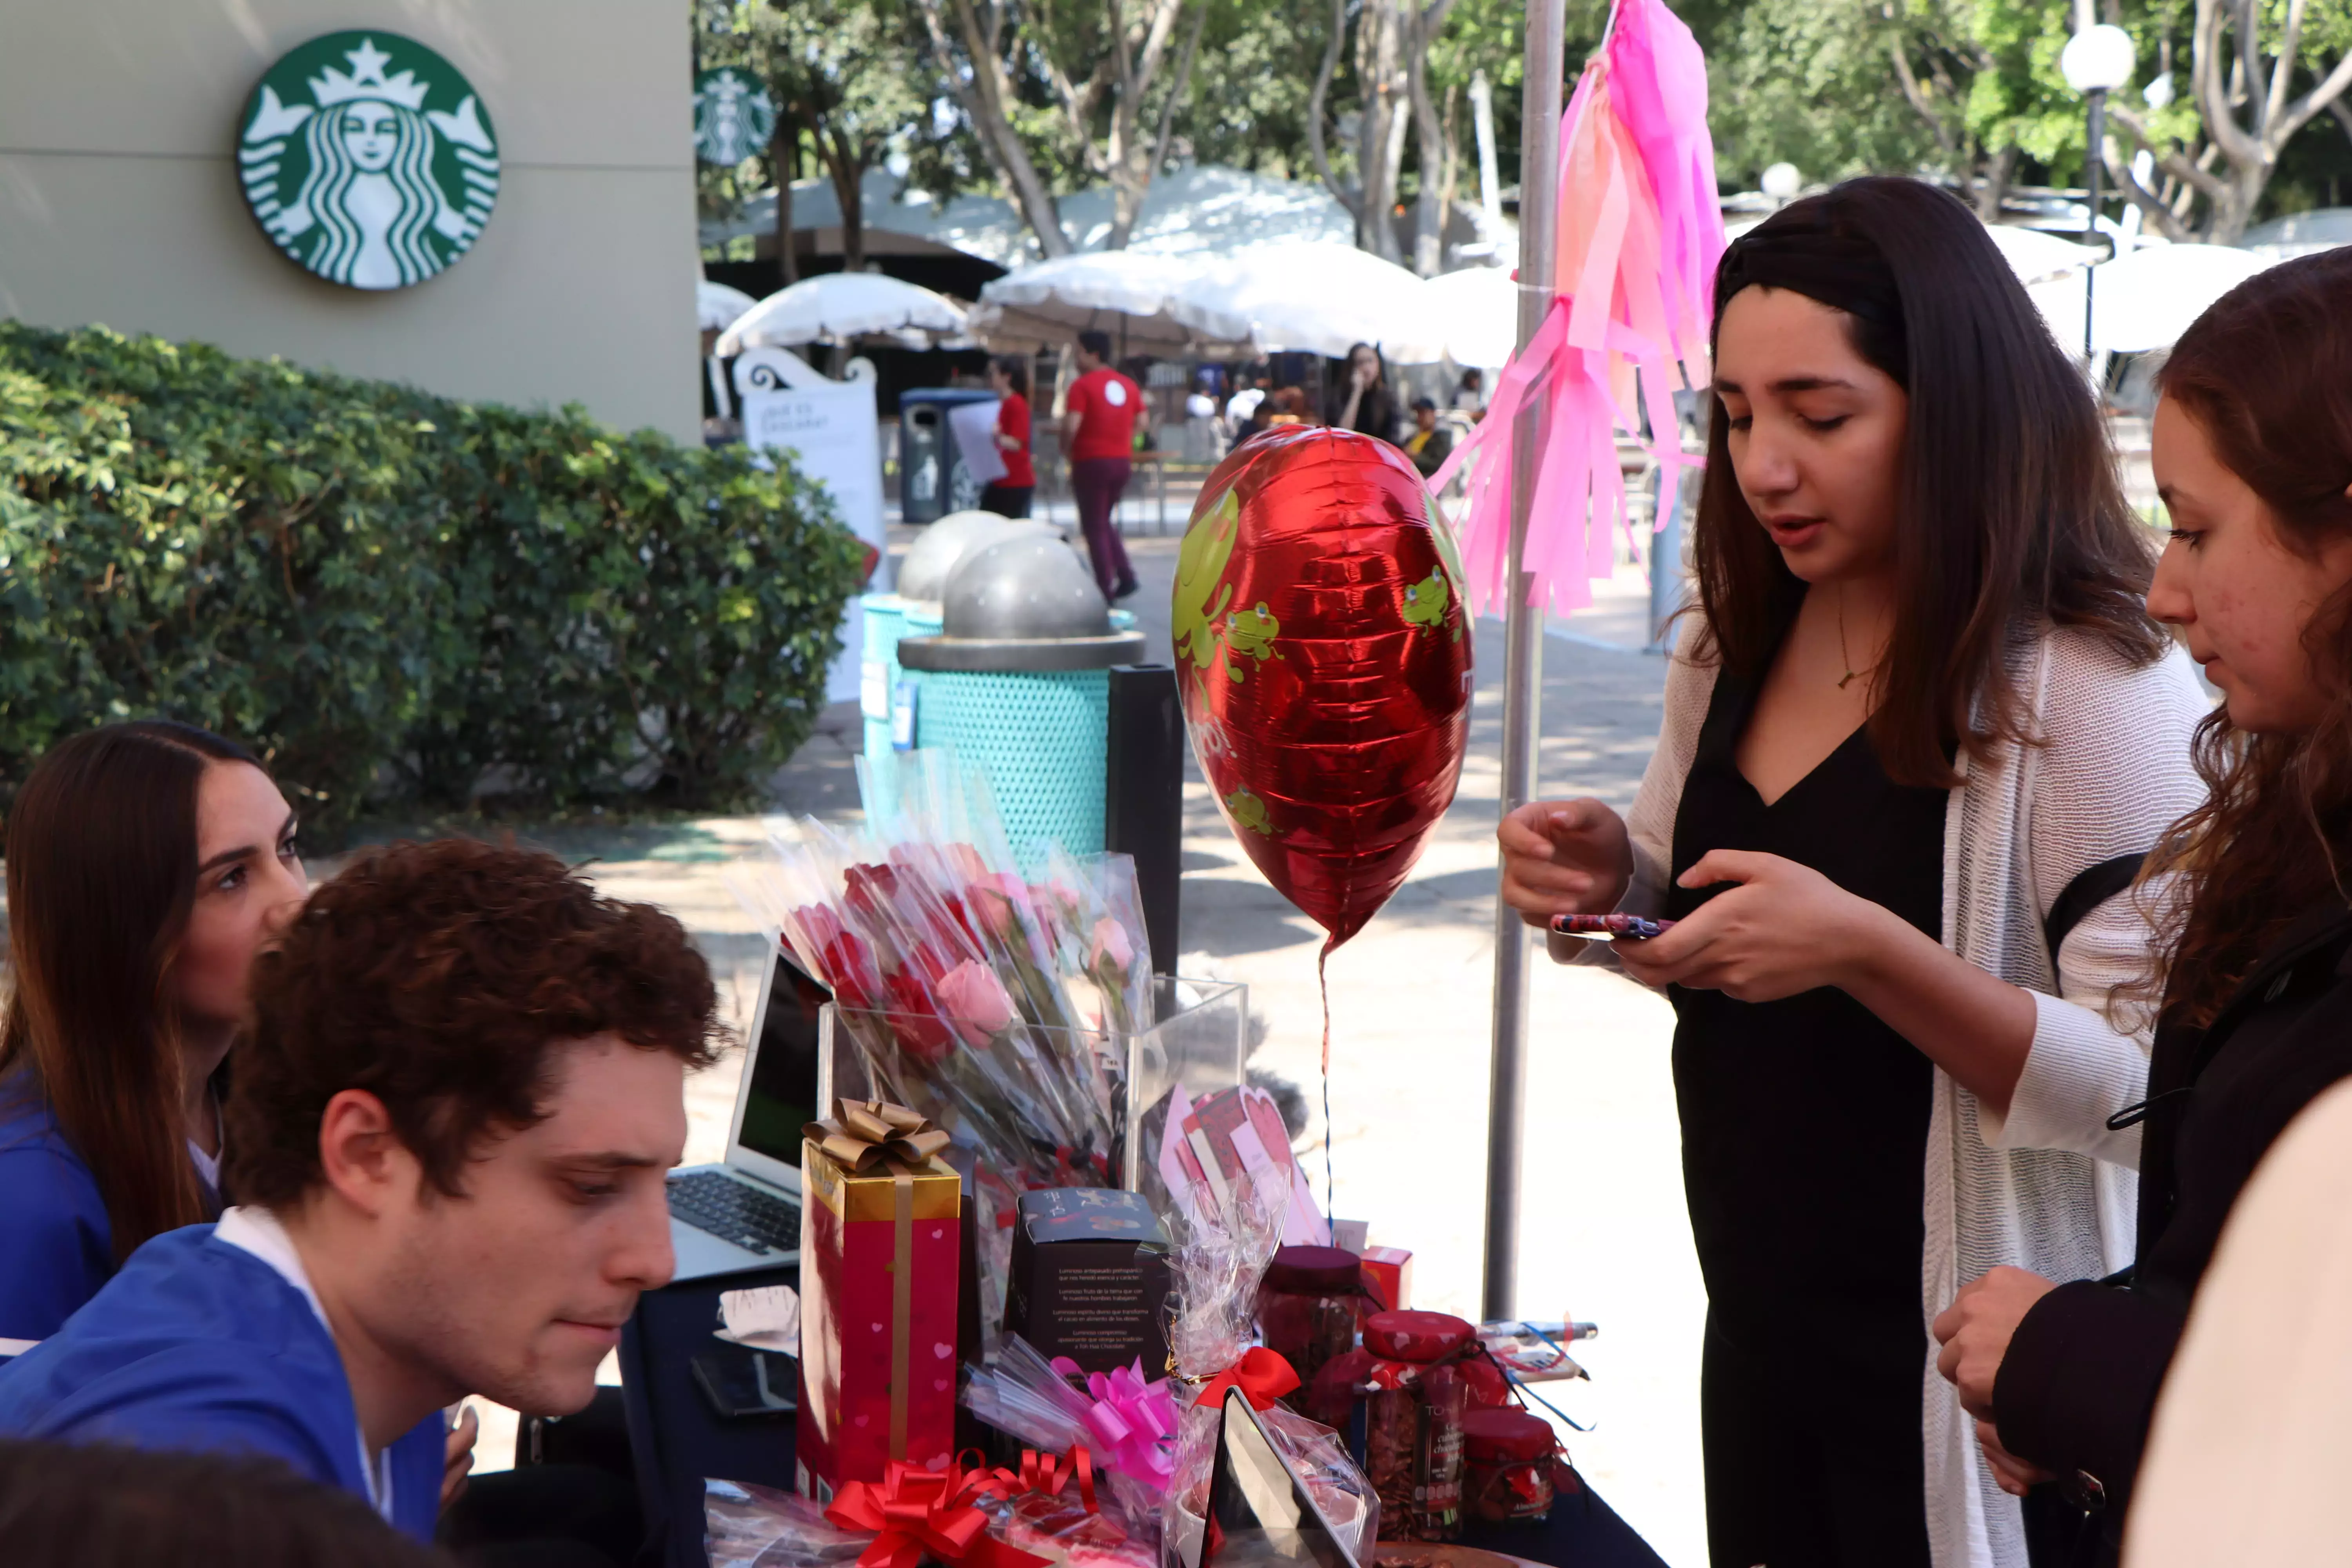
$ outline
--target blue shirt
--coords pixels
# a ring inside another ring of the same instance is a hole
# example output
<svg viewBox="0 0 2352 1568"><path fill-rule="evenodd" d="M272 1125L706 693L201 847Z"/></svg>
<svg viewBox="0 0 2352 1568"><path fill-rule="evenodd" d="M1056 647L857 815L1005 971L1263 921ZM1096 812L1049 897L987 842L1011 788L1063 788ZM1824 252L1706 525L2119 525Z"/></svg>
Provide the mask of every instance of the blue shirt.
<svg viewBox="0 0 2352 1568"><path fill-rule="evenodd" d="M278 1458L307 1478L370 1499L352 1394L337 1346L308 1299L268 1263L240 1247L215 1239L213 1226L194 1226L152 1238L64 1327L0 1370L0 1436L68 1442L119 1443L147 1448L254 1454ZM436 1410L389 1449L394 1525L421 1542L431 1542L438 1511L446 1430Z"/></svg>
<svg viewBox="0 0 2352 1568"><path fill-rule="evenodd" d="M54 1332L115 1273L115 1259L107 1209L92 1173L64 1137L47 1103L32 1085L29 1074L19 1071L0 1081L0 1340L43 1340Z"/></svg>

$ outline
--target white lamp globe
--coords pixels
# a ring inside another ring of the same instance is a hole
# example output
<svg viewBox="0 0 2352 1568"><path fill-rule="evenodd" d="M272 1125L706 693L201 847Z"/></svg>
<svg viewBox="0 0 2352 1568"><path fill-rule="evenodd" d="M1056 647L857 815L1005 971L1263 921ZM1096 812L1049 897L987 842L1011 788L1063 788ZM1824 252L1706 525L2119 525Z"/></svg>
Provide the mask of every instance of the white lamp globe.
<svg viewBox="0 0 2352 1568"><path fill-rule="evenodd" d="M1769 166L1761 172L1759 188L1763 194L1778 201L1788 201L1797 196L1802 189L1802 177L1796 166L1787 162L1780 162Z"/></svg>
<svg viewBox="0 0 2352 1568"><path fill-rule="evenodd" d="M2071 89L2079 93L2115 90L2128 82L2135 66L2136 49L2130 36L2120 27L2102 23L2075 34L2063 47L2060 62L2062 73Z"/></svg>

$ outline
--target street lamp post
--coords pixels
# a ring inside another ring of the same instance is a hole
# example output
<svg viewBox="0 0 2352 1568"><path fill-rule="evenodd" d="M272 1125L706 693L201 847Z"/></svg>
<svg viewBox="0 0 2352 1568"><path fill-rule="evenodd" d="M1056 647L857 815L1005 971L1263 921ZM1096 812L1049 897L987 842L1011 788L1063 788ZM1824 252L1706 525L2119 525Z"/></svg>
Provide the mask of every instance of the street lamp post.
<svg viewBox="0 0 2352 1568"><path fill-rule="evenodd" d="M2061 71L2071 89L2085 96L2087 110L2085 168L2087 194L2086 244L2097 244L2104 153L2104 110L2106 93L2127 83L2135 65L2135 47L2129 35L2120 27L2106 24L2092 25L2089 0L2076 0L2077 30L2061 52ZM2095 267L2084 268L2085 306L2084 333L2086 369L2095 360L2093 310Z"/></svg>

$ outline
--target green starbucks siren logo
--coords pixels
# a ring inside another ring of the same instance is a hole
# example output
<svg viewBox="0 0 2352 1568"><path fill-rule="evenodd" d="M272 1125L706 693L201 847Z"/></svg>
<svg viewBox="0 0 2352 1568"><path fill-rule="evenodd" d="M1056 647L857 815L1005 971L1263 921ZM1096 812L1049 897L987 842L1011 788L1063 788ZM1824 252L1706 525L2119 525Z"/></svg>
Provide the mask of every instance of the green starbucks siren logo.
<svg viewBox="0 0 2352 1568"><path fill-rule="evenodd" d="M324 36L287 54L262 78L246 109L238 154L244 193L257 220L279 248L306 269L334 282L368 290L411 286L440 272L469 248L487 221L498 193L499 166L495 135L472 88L442 57L407 38L376 30Z"/></svg>
<svg viewBox="0 0 2352 1568"><path fill-rule="evenodd" d="M700 72L694 79L694 137L698 159L706 163L731 166L766 147L775 131L779 116L771 94L755 75L735 67L720 67Z"/></svg>

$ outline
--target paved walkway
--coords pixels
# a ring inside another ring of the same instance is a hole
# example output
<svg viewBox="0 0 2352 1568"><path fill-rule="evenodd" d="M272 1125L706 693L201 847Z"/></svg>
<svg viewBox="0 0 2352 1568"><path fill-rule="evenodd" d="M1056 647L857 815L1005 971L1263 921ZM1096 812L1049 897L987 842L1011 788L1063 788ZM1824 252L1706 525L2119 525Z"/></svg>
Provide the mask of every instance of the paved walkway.
<svg viewBox="0 0 2352 1568"><path fill-rule="evenodd" d="M1520 1310L1598 1321L1602 1335L1579 1351L1595 1379L1555 1397L1591 1433L1568 1433L1571 1453L1610 1501L1675 1565L1704 1563L1696 1372L1704 1302L1681 1195L1678 1140L1666 1060L1672 1016L1662 1000L1609 973L1538 963L1533 990ZM1372 925L1331 956L1331 1158L1340 1214L1370 1220L1374 1239L1415 1251L1415 1304L1475 1317L1478 1304L1494 932L1494 842L1500 753L1499 621L1478 626L1480 663L1469 754L1459 795L1409 881ZM1186 792L1181 971L1246 982L1267 1030L1255 1063L1292 1079L1319 1110L1317 1063L1322 1026L1314 965L1322 933L1265 883L1231 839L1203 784L1190 777ZM1546 794L1587 793L1628 805L1657 731L1664 663L1622 646L1638 642L1646 613L1643 582L1629 573L1545 643L1540 780ZM738 816L647 828L550 832L539 840L577 859L613 894L663 903L691 927L717 966L740 1022L750 1006L759 935L726 885L726 864L763 850L760 821ZM856 811L854 708L838 708L778 781L780 806L838 819ZM1178 539L1151 533L1149 509L1135 509L1128 544L1145 587L1133 601L1156 660L1169 660L1168 607ZM739 1058L730 1058L689 1086L690 1161L721 1152ZM486 1429L484 1462L499 1465L511 1426L496 1419ZM1171 521L1181 522L1190 496L1171 496Z"/></svg>

